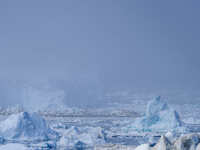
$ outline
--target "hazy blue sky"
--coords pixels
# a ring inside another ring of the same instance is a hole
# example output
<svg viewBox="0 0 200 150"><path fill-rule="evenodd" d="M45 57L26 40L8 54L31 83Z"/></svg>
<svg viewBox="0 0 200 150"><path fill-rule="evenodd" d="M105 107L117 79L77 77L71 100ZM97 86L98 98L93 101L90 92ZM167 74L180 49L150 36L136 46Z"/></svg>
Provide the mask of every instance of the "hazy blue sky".
<svg viewBox="0 0 200 150"><path fill-rule="evenodd" d="M128 87L194 87L198 87L200 82L199 78L200 74L200 21L199 17L200 13L200 1L195 1L169 0L165 1L131 0L61 0L36 0L32 1L10 0L0 1L0 74L2 78L9 78L13 79L26 78L38 79L49 78L80 80L86 80L83 82L98 82L107 87L119 87L123 86Z"/></svg>

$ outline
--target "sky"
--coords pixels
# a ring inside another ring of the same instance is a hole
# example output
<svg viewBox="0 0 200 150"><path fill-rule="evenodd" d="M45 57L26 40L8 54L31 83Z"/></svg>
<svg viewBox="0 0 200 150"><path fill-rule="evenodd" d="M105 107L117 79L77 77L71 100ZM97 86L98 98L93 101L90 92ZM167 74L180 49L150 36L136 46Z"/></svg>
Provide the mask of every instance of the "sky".
<svg viewBox="0 0 200 150"><path fill-rule="evenodd" d="M199 18L200 10L200 1L188 1L176 0L160 1L128 0L124 1L120 0L66 0L36 0L32 1L20 0L7 0L5 1L0 1L0 78L3 80L18 80L22 79L39 81L45 79L65 80L83 82L84 84L93 83L104 88L157 88L199 88L200 78L199 60L200 52L200 22Z"/></svg>

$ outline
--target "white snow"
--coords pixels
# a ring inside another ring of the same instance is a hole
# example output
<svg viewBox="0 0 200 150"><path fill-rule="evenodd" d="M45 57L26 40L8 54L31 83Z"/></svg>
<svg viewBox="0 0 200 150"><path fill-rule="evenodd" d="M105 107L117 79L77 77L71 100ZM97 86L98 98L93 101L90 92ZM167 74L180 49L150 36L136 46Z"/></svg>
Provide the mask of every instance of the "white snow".
<svg viewBox="0 0 200 150"><path fill-rule="evenodd" d="M0 146L0 150L27 150L29 149L24 146L25 145L15 143L11 143L9 144L8 144Z"/></svg>
<svg viewBox="0 0 200 150"><path fill-rule="evenodd" d="M56 138L57 134L56 132L49 128L46 122L41 116L36 113L29 114L28 112L22 112L20 113L11 115L5 120L1 122L0 123L0 135L4 137L6 139L11 139L30 140L46 140L54 138Z"/></svg>

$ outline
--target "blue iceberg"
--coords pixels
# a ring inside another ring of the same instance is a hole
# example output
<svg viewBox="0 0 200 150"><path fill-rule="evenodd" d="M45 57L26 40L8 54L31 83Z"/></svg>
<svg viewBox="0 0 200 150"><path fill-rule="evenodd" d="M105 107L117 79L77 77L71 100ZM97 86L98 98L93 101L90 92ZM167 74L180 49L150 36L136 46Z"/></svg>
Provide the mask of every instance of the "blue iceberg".
<svg viewBox="0 0 200 150"><path fill-rule="evenodd" d="M39 114L35 113L22 112L20 113L11 115L5 120L0 123L0 135L6 139L9 140L24 140L33 141L38 140L36 141L45 140L58 139L58 134L50 128L46 122Z"/></svg>
<svg viewBox="0 0 200 150"><path fill-rule="evenodd" d="M168 104L162 100L160 96L157 97L149 102L147 106L146 112L144 116L140 118L138 118L131 124L124 128L129 131L149 132L154 132L152 131L158 132L177 131L184 132L186 128L185 129L184 124L181 120L179 115L174 109L170 108Z"/></svg>

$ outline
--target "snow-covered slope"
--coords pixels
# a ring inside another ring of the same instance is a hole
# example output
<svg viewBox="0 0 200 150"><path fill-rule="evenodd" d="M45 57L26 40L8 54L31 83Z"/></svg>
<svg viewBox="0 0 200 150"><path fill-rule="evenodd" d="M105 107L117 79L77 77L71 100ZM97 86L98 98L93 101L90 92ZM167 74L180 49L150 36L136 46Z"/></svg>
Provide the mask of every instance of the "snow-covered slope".
<svg viewBox="0 0 200 150"><path fill-rule="evenodd" d="M36 113L29 114L28 112L22 112L20 113L11 115L5 120L0 123L0 135L4 137L6 139L28 140L44 140L53 139L57 137L57 133L48 127L47 123L46 122L41 116Z"/></svg>

